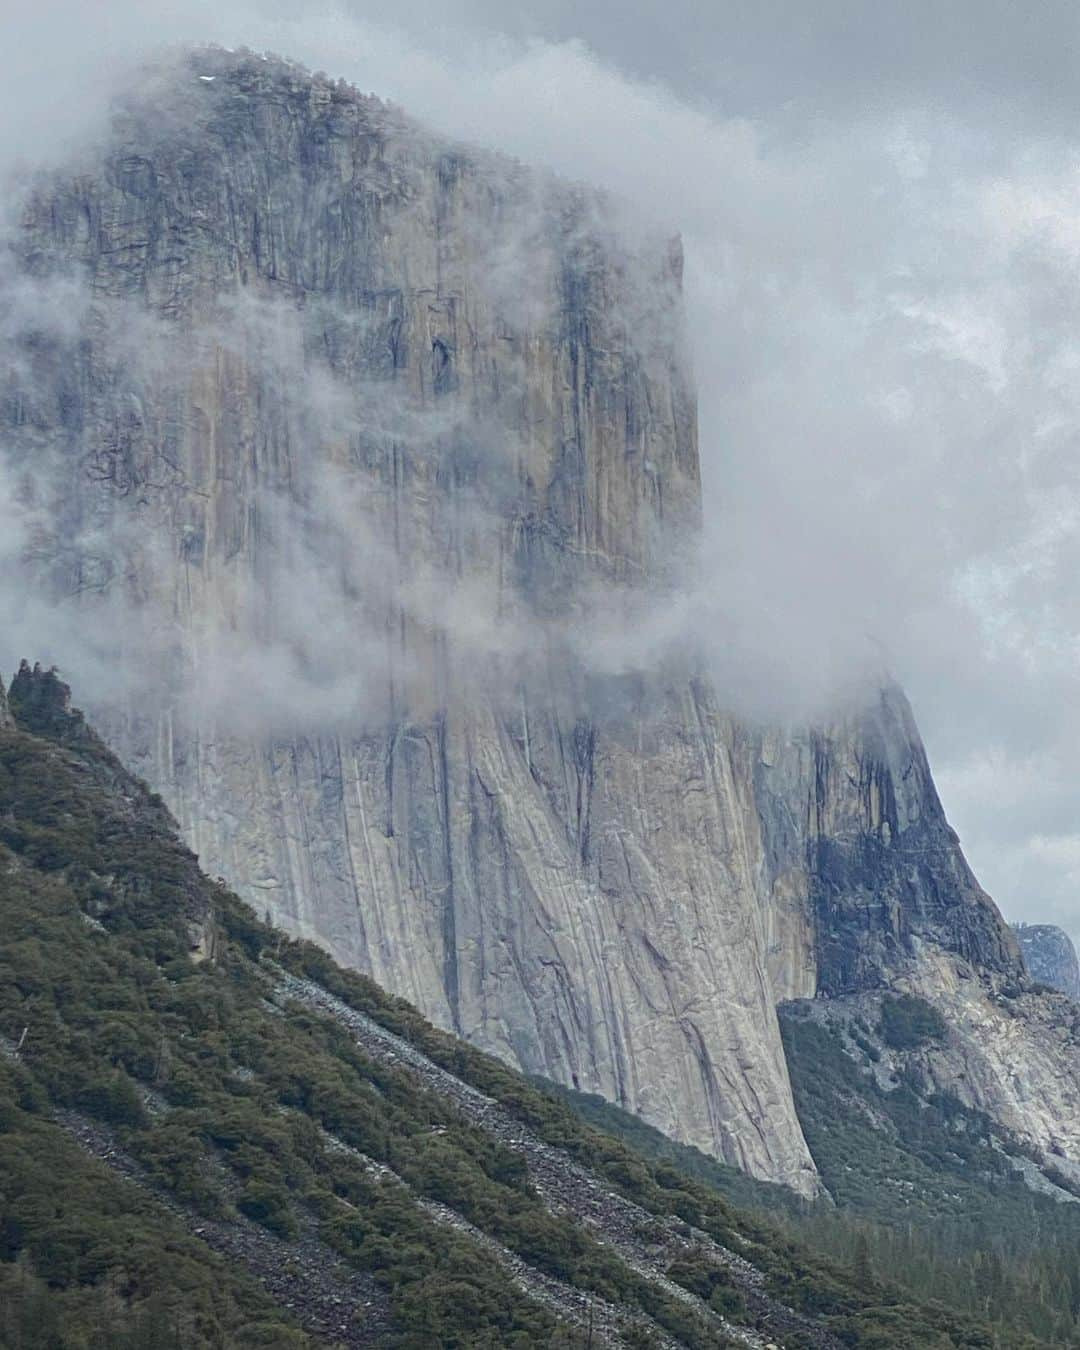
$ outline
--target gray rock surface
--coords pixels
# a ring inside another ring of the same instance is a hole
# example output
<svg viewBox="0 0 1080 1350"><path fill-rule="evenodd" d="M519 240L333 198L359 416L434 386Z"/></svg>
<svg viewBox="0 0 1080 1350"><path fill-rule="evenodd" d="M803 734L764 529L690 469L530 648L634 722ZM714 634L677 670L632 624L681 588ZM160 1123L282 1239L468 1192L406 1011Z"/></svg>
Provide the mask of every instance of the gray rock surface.
<svg viewBox="0 0 1080 1350"><path fill-rule="evenodd" d="M827 729L762 729L737 723L689 658L642 661L640 639L677 581L701 511L694 400L681 340L679 249L652 241L625 242L604 200L497 158L440 142L380 103L276 61L202 51L129 90L104 151L34 189L15 250L21 292L37 296L14 340L10 394L0 407L10 467L53 528L37 533L28 582L69 598L72 624L99 643L103 670L91 711L116 749L164 795L200 858L278 923L321 942L444 1025L524 1068L609 1097L677 1138L808 1193L817 1184L788 1084L774 1003L904 978L939 951L969 963L986 998L995 981L1023 977L1017 944L970 873L944 817L908 706L894 687ZM1043 1117L1063 1105L1044 1082Z"/></svg>
<svg viewBox="0 0 1080 1350"><path fill-rule="evenodd" d="M1080 962L1071 939L1062 929L1053 925L1018 923L1013 925L1018 939L1027 969L1032 978L1075 999L1080 1000Z"/></svg>

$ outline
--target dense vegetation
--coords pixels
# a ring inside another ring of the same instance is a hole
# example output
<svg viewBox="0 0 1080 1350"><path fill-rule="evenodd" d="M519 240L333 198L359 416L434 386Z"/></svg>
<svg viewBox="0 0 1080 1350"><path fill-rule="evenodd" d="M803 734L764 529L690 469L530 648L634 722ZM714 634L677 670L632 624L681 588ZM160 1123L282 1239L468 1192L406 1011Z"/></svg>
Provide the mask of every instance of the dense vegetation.
<svg viewBox="0 0 1080 1350"><path fill-rule="evenodd" d="M974 1319L978 1301L941 1279L929 1290L915 1257L922 1239L908 1232L909 1262L886 1260L886 1242L899 1255L894 1229L877 1228L826 1205L809 1206L782 1188L757 1183L693 1149L678 1145L637 1119L600 1100L535 1080L531 1081L425 1022L408 1004L389 997L363 976L338 968L321 950L304 944L289 944L284 961L419 1047L435 1061L507 1105L538 1134L607 1177L611 1185L654 1213L679 1216L752 1260L766 1274L769 1290L806 1313L822 1316L847 1345L896 1350L918 1347L1036 1347L1046 1341L1023 1328L1024 1317ZM1072 1340L1046 1322L1045 1331L1058 1344L1073 1344ZM814 1051L802 1060L806 1077L814 1077ZM1047 1281L1059 1270L1056 1262L1046 1267ZM840 1100L826 1092L834 1116ZM839 1134L846 1133L847 1121L837 1121ZM758 1213L735 1210L729 1200Z"/></svg>
<svg viewBox="0 0 1080 1350"><path fill-rule="evenodd" d="M808 1204L783 1188L761 1183L671 1139L598 1097L554 1088L585 1121L628 1141L641 1156L665 1162L775 1226L799 1244L837 1260L871 1280L886 1272L916 1300L939 1300L997 1326L1000 1345L1023 1345L1025 1336L1060 1346L1080 1345L1080 1208L1031 1191L1016 1170L1023 1158L1023 1146L1006 1138L993 1145L988 1118L949 1097L928 1093L910 1077L886 1092L866 1070L880 1055L868 1023L848 1025L847 1046L836 1031L789 1014L782 1025L796 1102L815 1161L836 1203ZM910 1046L941 1035L938 1015L928 1022L923 1000L884 999L883 1008L900 1001L900 1034L883 1015L878 1034ZM1058 1176L1066 1190L1073 1184Z"/></svg>
<svg viewBox="0 0 1080 1350"><path fill-rule="evenodd" d="M946 1029L944 1020L940 1012L924 999L913 995L904 994L897 996L885 996L881 1001L879 1031L882 1039L888 1047L898 1050L912 1050L931 1042L941 1042L944 1038Z"/></svg>
<svg viewBox="0 0 1080 1350"><path fill-rule="evenodd" d="M921 1298L939 1298L981 1316L1001 1328L1004 1345L1022 1344L1025 1332L1057 1345L1080 1345L1080 1206L1032 1192L1017 1172L1025 1150L1014 1140L994 1142L987 1118L951 1097L933 1093L909 1071L891 1091L881 1089L856 1051L864 1037L857 1026L851 1027L847 1050L838 1032L790 1015L781 1020L797 1105L812 1154L839 1208L793 1219L789 1229L817 1248L876 1271L887 1271ZM921 1012L915 1025L920 1039L927 1031ZM905 1025L898 1039L912 1043Z"/></svg>
<svg viewBox="0 0 1080 1350"><path fill-rule="evenodd" d="M565 1103L579 1119L600 1132L620 1139L642 1158L666 1164L687 1178L720 1192L735 1208L764 1215L799 1215L812 1212L815 1206L786 1187L757 1180L741 1170L726 1164L692 1146L678 1143L640 1118L622 1109L596 1094L580 1092L537 1075L531 1080L539 1089Z"/></svg>
<svg viewBox="0 0 1080 1350"><path fill-rule="evenodd" d="M332 1021L301 1014L273 1017L262 1004L264 989L243 949L247 914L199 874L193 858L174 840L161 804L124 776L106 750L76 722L66 727L76 754L28 735L0 732L0 1023L9 1055L0 1061L0 1247L12 1346L95 1345L123 1307L134 1329L145 1319L175 1318L174 1339L162 1343L155 1324L143 1344L240 1346L237 1325L253 1321L241 1288L204 1249L180 1266L173 1251L176 1230L133 1188L111 1181L100 1166L82 1157L48 1116L54 1108L71 1109L107 1124L151 1176L196 1212L213 1218L238 1210L288 1239L306 1222L357 1266L374 1272L390 1293L402 1346L547 1344L556 1332L553 1317L517 1292L468 1241L432 1223L401 1187L378 1186L352 1154L330 1148L322 1130L333 1130L479 1219L482 1213L535 1260L560 1265L575 1282L633 1294L635 1278L572 1225L548 1216L524 1185L521 1168L407 1077L366 1060ZM206 901L235 920L240 942L221 937L215 962L194 962L190 926ZM261 1345L300 1345L282 1313L271 1310ZM44 1284L68 1330L56 1341L38 1312ZM12 706L41 730L51 721L20 704L17 681Z"/></svg>
<svg viewBox="0 0 1080 1350"><path fill-rule="evenodd" d="M549 1213L531 1188L521 1156L498 1145L405 1071L367 1057L337 1022L292 1005L282 1017L266 1002L274 966L302 973L421 1048L438 1063L501 1101L541 1136L595 1169L647 1210L693 1224L753 1260L773 1293L832 1328L845 1345L879 1347L1017 1347L1030 1343L904 1293L871 1272L888 1269L874 1248L847 1270L727 1203L707 1173L691 1177L675 1157L651 1162L619 1140L590 1128L562 1099L426 1023L414 1010L308 944L291 943L204 876L176 839L162 804L137 783L64 705L62 688L51 676L25 674L11 690L21 730L0 732L0 1032L0 1286L4 1294L3 1343L26 1350L57 1346L301 1346L311 1342L234 1267L217 1259L150 1198L81 1153L53 1119L59 1109L104 1123L155 1183L191 1212L215 1219L240 1212L285 1242L312 1234L388 1291L401 1347L580 1344L547 1310L523 1296L469 1239L432 1221L413 1196L444 1202L543 1272L653 1317L688 1347L724 1345L717 1328L636 1274L574 1221ZM736 1321L748 1315L738 1292L712 1267L688 1259L668 1274ZM337 1139L394 1169L408 1188L378 1181ZM196 960L195 936L214 949L212 959Z"/></svg>
<svg viewBox="0 0 1080 1350"><path fill-rule="evenodd" d="M0 1345L7 1350L56 1350L73 1346L90 1350L148 1350L207 1345L252 1350L301 1350L312 1343L235 1264L220 1259L133 1187L118 1187L110 1170L85 1154L62 1130L42 1119L38 1087L32 1074L0 1061Z"/></svg>

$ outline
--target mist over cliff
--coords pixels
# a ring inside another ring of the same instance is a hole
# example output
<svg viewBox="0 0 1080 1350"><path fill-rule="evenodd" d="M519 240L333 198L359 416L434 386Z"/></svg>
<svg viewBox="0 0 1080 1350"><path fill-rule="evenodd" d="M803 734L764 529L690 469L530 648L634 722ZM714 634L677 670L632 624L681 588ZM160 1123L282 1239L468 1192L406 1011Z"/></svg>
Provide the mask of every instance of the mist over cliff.
<svg viewBox="0 0 1080 1350"><path fill-rule="evenodd" d="M493 145L611 189L621 204L619 228L683 234L687 258L688 337L701 378L706 535L702 578L689 606L728 698L745 713L802 718L843 701L866 673L890 666L936 719L938 672L947 663L966 686L965 708L987 707L988 681L1029 688L1046 704L1052 671L1019 671L1016 654L1047 643L1014 628L1068 598L1046 584L1041 611L1025 602L1034 549L1044 576L1066 562L1052 528L1066 489L1057 455L1035 431L1051 405L1059 439L1074 422L1064 386L1028 368L1023 297L1038 283L1060 295L1059 257L1038 203L1053 205L1052 164L1008 163L1009 141L973 174L919 118L894 107L854 129L825 124L805 130L696 105L659 86L627 78L579 45L471 40L450 15L429 37L334 13L305 12L302 22L235 7L178 21L149 9L140 19L119 6L110 44L92 70L62 33L38 41L42 66L10 91L30 129L10 148L31 161L104 135L108 97L139 83L133 72L146 46L200 24L230 40L273 45L356 78L453 136ZM1017 435L1041 446L1038 475L1009 457ZM983 749L1007 735L998 710L975 729ZM45 96L54 70L64 78L68 113L61 119ZM974 278L990 267L1001 281L972 297ZM952 760L959 752L944 725L938 741ZM1038 234L1038 269L1029 276L1033 241ZM1065 360L1067 333L1053 330Z"/></svg>
<svg viewBox="0 0 1080 1350"><path fill-rule="evenodd" d="M729 702L756 716L800 719L844 699L865 670L892 669L916 703L950 811L986 882L1013 916L1073 923L1076 863L1075 718L1075 494L1069 448L1078 423L1071 377L1075 215L1068 86L1059 57L1071 49L1076 20L1061 6L1046 7L1037 27L961 7L940 22L916 5L886 17L844 0L827 5L820 29L806 17L726 9L704 21L690 0L661 22L650 4L632 6L616 28L544 0L505 14L478 0L441 4L197 4L175 10L108 0L89 31L77 7L58 0L10 16L19 59L7 72L0 159L38 166L105 136L109 98L157 43L206 38L285 51L392 98L452 137L481 142L606 186L632 204L632 215L684 236L692 350L699 377L707 532L703 579L692 608ZM1024 913L1032 889L1044 897L1044 914Z"/></svg>
<svg viewBox="0 0 1080 1350"><path fill-rule="evenodd" d="M551 434L529 344L546 343L583 299L643 382L669 381L684 340L678 302L682 257L678 240L621 232L619 217L600 196L523 171L511 161L439 144L390 109L373 111L380 154L361 193L415 194L415 164L429 164L444 190L465 172L465 200L431 204L438 239L421 362L397 289L377 289L378 263L352 231L377 231L380 217L340 218L315 165L288 166L291 145L263 189L271 194L270 223L254 220L254 277L218 258L203 277L157 255L163 230L190 246L216 203L199 203L200 183L180 180L176 203L164 198L150 153L179 153L199 174L199 136L248 135L243 104L261 91L219 94L234 63L226 52L205 50L195 59L175 53L145 71L114 107L113 139L131 153L109 158L110 188L122 194L119 211L44 180L30 189L8 273L9 418L6 445L4 626L16 643L87 672L97 701L173 705L264 733L386 722L397 704L439 703L423 659L392 634L413 630L434 644L449 639L485 686L512 693L527 666L559 649L597 675L687 660L693 641L692 583L699 512L692 393L680 374L664 407L602 409L627 440L625 469L650 508L624 519L617 486L603 503L568 502L577 523L540 519L537 493L569 491L556 464L552 483L534 481L527 460ZM173 569L175 543L161 531L178 532L182 564L190 570L220 547L228 560L257 538L258 566L221 592L221 605L179 616L145 603L157 575ZM226 522L201 507L193 478L234 474L235 443L275 438ZM235 372L234 403L255 389L257 410L208 424L204 410L184 407L192 389ZM500 345L481 353L474 319L438 293L438 273L455 271L464 300L481 308ZM115 231L123 262L109 275L84 267L103 230ZM578 567L552 565L550 528L582 531ZM334 137L354 107L378 108L319 85ZM416 475L422 497L408 517L392 508L399 473ZM75 372L90 331L108 354L101 370L80 378ZM72 452L98 503L76 506L71 492ZM675 476L666 475L665 425L678 424ZM592 453L575 422L563 458ZM567 371L590 399L591 371ZM330 453L289 458L296 446L326 446ZM185 462L184 443L198 439L195 462Z"/></svg>

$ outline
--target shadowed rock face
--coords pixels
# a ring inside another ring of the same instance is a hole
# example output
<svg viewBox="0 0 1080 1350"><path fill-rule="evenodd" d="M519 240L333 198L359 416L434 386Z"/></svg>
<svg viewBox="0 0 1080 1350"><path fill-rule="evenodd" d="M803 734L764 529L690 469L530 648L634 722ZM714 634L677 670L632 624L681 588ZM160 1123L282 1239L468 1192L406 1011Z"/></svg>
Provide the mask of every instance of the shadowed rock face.
<svg viewBox="0 0 1080 1350"><path fill-rule="evenodd" d="M947 823L908 701L895 685L888 685L845 721L783 738L761 737L755 768L755 799L762 826L767 873L766 905L771 917L772 982L779 1000L843 994L887 985L928 946L939 947L990 973L1014 978L1022 971L1015 943L994 905L975 880Z"/></svg>
<svg viewBox="0 0 1080 1350"><path fill-rule="evenodd" d="M942 812L906 701L893 687L837 725L810 732L742 726L687 658L643 659L638 639L678 578L700 511L694 400L681 343L678 249L620 240L602 200L499 159L441 143L377 102L278 62L205 51L149 76L118 111L109 147L73 172L38 185L15 250L22 285L39 287L39 317L65 295L64 322L29 321L18 335L3 419L11 463L54 524L35 544L33 582L67 598L117 674L98 690L93 711L114 745L165 796L202 861L288 929L317 939L443 1024L525 1068L613 1099L670 1133L761 1175L812 1190L815 1174L793 1109L774 1003L885 983L932 951L954 953L988 981L1020 975L1017 944L969 872Z"/></svg>
<svg viewBox="0 0 1080 1350"><path fill-rule="evenodd" d="M1028 972L1033 979L1080 1001L1080 964L1072 941L1064 931L1052 925L1018 923L1014 926Z"/></svg>

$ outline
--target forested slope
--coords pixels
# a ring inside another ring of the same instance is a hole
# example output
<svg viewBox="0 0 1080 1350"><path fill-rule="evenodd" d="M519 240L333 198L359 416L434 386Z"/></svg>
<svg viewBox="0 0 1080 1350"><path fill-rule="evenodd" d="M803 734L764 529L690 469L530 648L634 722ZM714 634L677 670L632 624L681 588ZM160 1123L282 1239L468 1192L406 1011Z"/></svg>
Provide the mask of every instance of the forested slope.
<svg viewBox="0 0 1080 1350"><path fill-rule="evenodd" d="M1036 1346L968 1319L821 1260L670 1165L651 1163L617 1140L587 1127L553 1095L447 1034L312 946L287 940L199 871L159 800L125 770L86 726L56 675L23 667L10 690L14 724L0 725L0 1255L5 1347L51 1347L656 1345L673 1347Z"/></svg>
<svg viewBox="0 0 1080 1350"><path fill-rule="evenodd" d="M842 1002L792 1004L784 1009L781 1022L799 1115L829 1195L809 1203L786 1188L763 1183L667 1136L595 1095L557 1088L558 1095L586 1122L627 1142L637 1153L717 1191L742 1211L756 1214L806 1248L851 1267L869 1284L886 1274L917 1299L938 1300L991 1322L1002 1345L1024 1344L1025 1335L1066 1347L1080 1344L1080 1189L1058 1160L1042 1158L983 1113L927 1085L910 1056L947 1031L935 1010L913 998L884 993L849 1007Z"/></svg>

